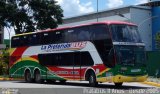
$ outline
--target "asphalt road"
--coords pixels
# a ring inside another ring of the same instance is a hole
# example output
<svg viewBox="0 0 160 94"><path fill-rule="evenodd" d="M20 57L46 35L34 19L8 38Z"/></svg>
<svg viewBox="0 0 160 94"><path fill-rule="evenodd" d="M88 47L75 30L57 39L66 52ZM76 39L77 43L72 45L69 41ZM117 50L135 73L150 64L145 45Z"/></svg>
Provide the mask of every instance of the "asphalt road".
<svg viewBox="0 0 160 94"><path fill-rule="evenodd" d="M0 81L0 94L160 94L160 89L156 88L156 87L143 84L139 83L124 83L122 87L115 87L113 83L104 83L100 84L96 87L89 87L88 82L84 81L81 82L77 81L73 81L67 82L63 84L58 83L60 82L52 83L45 83L41 84L33 83L26 83L23 81Z"/></svg>

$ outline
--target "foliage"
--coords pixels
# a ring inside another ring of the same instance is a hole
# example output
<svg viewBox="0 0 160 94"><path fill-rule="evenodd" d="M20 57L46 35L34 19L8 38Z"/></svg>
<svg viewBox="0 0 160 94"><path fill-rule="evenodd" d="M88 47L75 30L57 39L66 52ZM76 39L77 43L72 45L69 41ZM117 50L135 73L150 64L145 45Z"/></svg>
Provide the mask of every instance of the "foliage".
<svg viewBox="0 0 160 94"><path fill-rule="evenodd" d="M0 0L0 24L3 26L10 28L10 27L14 27L15 33L18 34L26 32L33 32L36 30L40 29L55 28L60 24L62 23L62 19L63 15L62 13L63 11L59 5L56 4L58 3L54 0Z"/></svg>
<svg viewBox="0 0 160 94"><path fill-rule="evenodd" d="M0 75L8 74L8 70L9 60L9 53L8 49L4 49L6 50L1 50L2 53L0 55Z"/></svg>

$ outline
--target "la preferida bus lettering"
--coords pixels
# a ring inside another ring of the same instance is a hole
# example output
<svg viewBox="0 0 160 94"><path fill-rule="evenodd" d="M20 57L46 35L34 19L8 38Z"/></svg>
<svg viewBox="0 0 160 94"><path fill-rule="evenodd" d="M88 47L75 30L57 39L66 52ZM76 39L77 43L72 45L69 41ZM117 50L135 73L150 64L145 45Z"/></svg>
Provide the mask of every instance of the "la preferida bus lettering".
<svg viewBox="0 0 160 94"><path fill-rule="evenodd" d="M56 44L42 45L41 50L43 51L52 52L50 51L63 50L79 50L85 47L87 42L76 42L72 43L68 43Z"/></svg>

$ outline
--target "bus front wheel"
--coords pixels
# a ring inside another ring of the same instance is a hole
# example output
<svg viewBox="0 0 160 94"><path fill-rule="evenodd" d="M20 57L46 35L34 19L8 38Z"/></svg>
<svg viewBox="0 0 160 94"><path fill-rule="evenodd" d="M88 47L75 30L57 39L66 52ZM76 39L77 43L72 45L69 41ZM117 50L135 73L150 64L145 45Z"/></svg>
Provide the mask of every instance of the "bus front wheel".
<svg viewBox="0 0 160 94"><path fill-rule="evenodd" d="M114 83L116 87L121 87L123 83Z"/></svg>
<svg viewBox="0 0 160 94"><path fill-rule="evenodd" d="M42 83L43 81L41 77L40 72L39 70L36 70L34 76L36 84L37 83Z"/></svg>
<svg viewBox="0 0 160 94"><path fill-rule="evenodd" d="M94 73L92 72L91 71L88 81L89 79L89 85L92 87L96 87L94 86L98 85L98 82L96 82L96 77Z"/></svg>
<svg viewBox="0 0 160 94"><path fill-rule="evenodd" d="M29 70L26 70L25 75L25 81L28 83L30 83L34 80L31 78L31 74Z"/></svg>

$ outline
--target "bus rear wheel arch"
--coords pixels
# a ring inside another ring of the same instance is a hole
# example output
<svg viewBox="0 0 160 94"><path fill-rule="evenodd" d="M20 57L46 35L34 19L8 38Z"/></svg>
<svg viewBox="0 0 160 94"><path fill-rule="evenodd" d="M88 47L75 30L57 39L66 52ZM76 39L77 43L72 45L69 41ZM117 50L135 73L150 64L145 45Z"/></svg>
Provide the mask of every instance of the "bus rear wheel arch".
<svg viewBox="0 0 160 94"><path fill-rule="evenodd" d="M25 81L28 83L34 82L33 81L30 70L28 69L26 69L24 75Z"/></svg>
<svg viewBox="0 0 160 94"><path fill-rule="evenodd" d="M98 81L97 83L96 78L95 72L91 69L90 69L86 72L85 79L87 81L89 81L89 85L92 87L94 87L98 85Z"/></svg>
<svg viewBox="0 0 160 94"><path fill-rule="evenodd" d="M38 69L37 68L34 72L34 79L36 83L42 83L43 81L42 77L41 76L40 70Z"/></svg>

